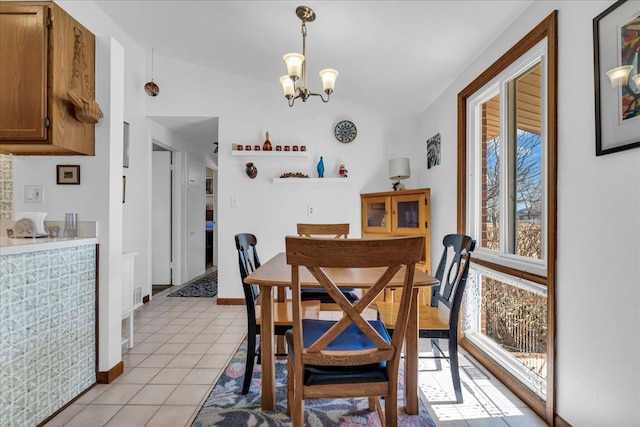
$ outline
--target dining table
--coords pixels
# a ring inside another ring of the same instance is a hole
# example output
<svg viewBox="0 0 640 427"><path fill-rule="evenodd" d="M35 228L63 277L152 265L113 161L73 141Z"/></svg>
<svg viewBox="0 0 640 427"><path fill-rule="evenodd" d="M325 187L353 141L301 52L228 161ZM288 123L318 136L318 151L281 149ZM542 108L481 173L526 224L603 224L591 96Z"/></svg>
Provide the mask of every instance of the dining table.
<svg viewBox="0 0 640 427"><path fill-rule="evenodd" d="M278 253L245 278L245 282L260 286L261 324L261 331L262 385L261 406L263 410L273 410L275 406L276 387L275 374L274 325L273 320L274 288L278 289L278 300L284 300L287 288L292 287L292 268L286 261L286 253ZM405 337L404 382L405 411L411 416L419 413L418 397L418 298L412 298L407 332ZM327 268L326 270L338 286L365 290L373 285L385 267L374 268ZM438 280L416 267L414 278L414 287L431 287L439 284ZM300 269L300 283L306 287L321 287L316 280L307 269ZM402 268L389 283L387 288L402 287L404 278L404 268Z"/></svg>

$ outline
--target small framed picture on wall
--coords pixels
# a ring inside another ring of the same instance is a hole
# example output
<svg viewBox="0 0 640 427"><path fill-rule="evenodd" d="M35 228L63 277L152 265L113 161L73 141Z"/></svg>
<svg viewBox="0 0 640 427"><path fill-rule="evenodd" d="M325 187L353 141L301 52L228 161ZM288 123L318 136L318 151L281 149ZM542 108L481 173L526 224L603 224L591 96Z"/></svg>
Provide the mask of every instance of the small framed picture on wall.
<svg viewBox="0 0 640 427"><path fill-rule="evenodd" d="M80 165L57 165L57 185L80 185Z"/></svg>

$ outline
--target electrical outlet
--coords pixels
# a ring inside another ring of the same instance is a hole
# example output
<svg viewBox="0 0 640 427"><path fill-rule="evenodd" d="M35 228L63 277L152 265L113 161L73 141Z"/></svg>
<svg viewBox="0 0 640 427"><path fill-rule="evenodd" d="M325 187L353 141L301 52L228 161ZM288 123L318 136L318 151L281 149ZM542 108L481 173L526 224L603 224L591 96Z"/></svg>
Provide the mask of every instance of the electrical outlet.
<svg viewBox="0 0 640 427"><path fill-rule="evenodd" d="M239 208L239 197L237 196L232 196L231 201L231 208Z"/></svg>
<svg viewBox="0 0 640 427"><path fill-rule="evenodd" d="M313 205L307 205L307 216L314 216L315 210Z"/></svg>

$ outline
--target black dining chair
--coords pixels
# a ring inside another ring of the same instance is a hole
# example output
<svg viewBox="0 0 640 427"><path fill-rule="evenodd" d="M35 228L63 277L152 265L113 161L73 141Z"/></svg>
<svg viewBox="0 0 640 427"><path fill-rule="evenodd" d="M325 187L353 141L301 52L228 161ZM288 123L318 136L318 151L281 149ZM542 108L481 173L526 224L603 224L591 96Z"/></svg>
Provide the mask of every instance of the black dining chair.
<svg viewBox="0 0 640 427"><path fill-rule="evenodd" d="M256 248L257 240L255 235L247 233L235 234L235 241L238 254L240 273L244 292L247 315L248 328L247 333L247 353L242 391L243 395L248 393L250 387L256 356L260 364L260 346L256 337L260 334L260 313L259 308L260 286L245 283L244 279L261 265ZM293 318L291 301L275 302L273 310L275 336L284 336L286 331L292 327ZM303 308L303 317L313 319L318 319L320 310L320 301L305 301Z"/></svg>
<svg viewBox="0 0 640 427"><path fill-rule="evenodd" d="M436 369L441 370L440 359L449 359L456 400L459 404L463 402L459 370L458 355L458 331L460 312L468 274L471 254L475 248L476 241L468 236L460 234L449 234L444 237L443 242L444 250L434 277L441 283L433 289L430 306L419 306L419 337L430 339L433 350L433 356L420 356L420 358L436 360ZM376 302L380 318L390 330L398 313L398 302ZM443 351L439 343L440 339L448 339L448 355Z"/></svg>

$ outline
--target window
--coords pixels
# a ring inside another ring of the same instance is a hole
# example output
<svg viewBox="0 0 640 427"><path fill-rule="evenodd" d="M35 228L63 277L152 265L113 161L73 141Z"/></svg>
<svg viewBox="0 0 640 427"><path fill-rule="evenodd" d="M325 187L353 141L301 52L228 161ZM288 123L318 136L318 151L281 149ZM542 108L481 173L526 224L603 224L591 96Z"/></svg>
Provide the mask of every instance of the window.
<svg viewBox="0 0 640 427"><path fill-rule="evenodd" d="M469 173L467 187L468 233L478 237L479 246L476 256L491 262L504 264L546 277L546 262L543 236L546 228L544 174L546 162L546 124L541 114L544 98L543 94L546 83L544 44L540 43L522 58L495 78L468 100L467 148Z"/></svg>
<svg viewBox="0 0 640 427"><path fill-rule="evenodd" d="M468 280L464 313L462 346L477 358L548 422L552 422L555 394L553 375L555 328L556 168L556 103L557 49L556 28L557 12L554 12L521 40L459 94L458 105L459 158L458 184L458 230L476 238L477 243Z"/></svg>

